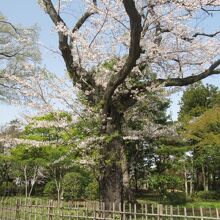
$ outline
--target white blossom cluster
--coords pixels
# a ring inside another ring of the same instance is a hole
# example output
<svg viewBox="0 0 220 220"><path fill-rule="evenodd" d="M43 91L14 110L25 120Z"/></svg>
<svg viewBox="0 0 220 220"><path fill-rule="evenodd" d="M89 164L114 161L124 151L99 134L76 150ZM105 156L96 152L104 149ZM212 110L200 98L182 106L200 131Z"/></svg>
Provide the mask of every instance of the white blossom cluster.
<svg viewBox="0 0 220 220"><path fill-rule="evenodd" d="M16 85L12 89L16 92L19 97L18 99L12 99L10 100L12 104L22 104L31 109L37 110L40 114L57 111L65 109L78 115L81 109L79 102L77 101L76 94L78 93L77 89L74 89L70 81L67 77L58 77L54 75L50 74L44 69L39 69L34 66L29 65L25 65L24 68L28 68L27 69L29 73L27 77L19 77L14 75L9 72L4 76L6 80L11 81Z"/></svg>
<svg viewBox="0 0 220 220"><path fill-rule="evenodd" d="M31 124L33 128L63 128L70 127L72 125L76 124L78 121L78 115L73 115L71 118L71 120L65 117L61 118L60 119L58 115L56 118L56 113L54 113L55 119L53 121L45 120L36 120L32 118L26 118L26 119L30 125Z"/></svg>
<svg viewBox="0 0 220 220"><path fill-rule="evenodd" d="M77 149L81 150L79 151L84 151L82 150L86 151L91 150L93 148L95 147L93 146L97 147L99 143L103 142L105 138L104 136L97 137L93 136L95 137L90 137L82 141L80 141L77 147Z"/></svg>
<svg viewBox="0 0 220 220"><path fill-rule="evenodd" d="M24 139L15 138L11 138L10 136L6 137L5 137L1 139L0 138L0 142L3 143L4 147L7 148L11 149L20 144L23 144L28 146L37 147L47 146L51 144L51 142L47 141L40 141Z"/></svg>
<svg viewBox="0 0 220 220"><path fill-rule="evenodd" d="M187 0L180 1L156 0L152 1L136 0L135 3L138 10L143 16L143 25L142 38L140 44L144 52L137 63L147 63L158 76L163 78L168 77L182 77L201 72L217 58L220 47L219 35L210 39L201 35L194 37L197 33L209 33L208 29L201 25L205 12L201 9L220 5L220 1L200 0L193 1ZM80 2L82 2L86 9L90 8L96 13L89 18L78 31L74 32L62 23L57 24L57 31L60 31L72 38L72 52L74 60L77 63L80 59L80 64L87 68L96 66L103 62L119 57L119 60L127 54L130 41L128 18L121 1L100 0L97 5L93 5L91 1L85 0ZM115 73L104 69L101 74L96 78L98 83L105 86L107 79ZM116 69L120 70L120 64Z"/></svg>

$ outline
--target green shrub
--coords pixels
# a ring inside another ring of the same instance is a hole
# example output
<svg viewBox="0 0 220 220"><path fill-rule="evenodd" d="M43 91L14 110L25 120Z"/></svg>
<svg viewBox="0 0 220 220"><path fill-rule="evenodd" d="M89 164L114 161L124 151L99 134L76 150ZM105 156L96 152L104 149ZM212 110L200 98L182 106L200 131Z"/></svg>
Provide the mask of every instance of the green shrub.
<svg viewBox="0 0 220 220"><path fill-rule="evenodd" d="M54 181L51 181L47 183L44 188L44 195L48 196L50 198L54 199L58 196L57 195L56 185Z"/></svg>
<svg viewBox="0 0 220 220"><path fill-rule="evenodd" d="M93 200L94 200L98 199L99 195L99 189L98 182L94 179L86 186L85 191L85 195L86 199Z"/></svg>
<svg viewBox="0 0 220 220"><path fill-rule="evenodd" d="M6 183L7 182L3 182L0 186L0 196L12 196L16 194L17 190L17 189L14 183L10 182Z"/></svg>
<svg viewBox="0 0 220 220"><path fill-rule="evenodd" d="M210 200L219 200L220 198L220 193L216 191L206 191L208 192L204 191L200 191L196 193L195 192L194 197L202 200L212 201Z"/></svg>
<svg viewBox="0 0 220 220"><path fill-rule="evenodd" d="M184 204L188 201L187 200L185 193L181 192L170 192L166 194L166 198L169 204L176 205Z"/></svg>
<svg viewBox="0 0 220 220"><path fill-rule="evenodd" d="M68 173L64 176L63 183L64 195L64 199L69 200L79 199L83 199L84 198L86 183L86 178L83 177L82 174L81 174L77 172L70 172L72 173Z"/></svg>
<svg viewBox="0 0 220 220"><path fill-rule="evenodd" d="M164 195L166 194L168 189L170 189L172 190L180 188L181 184L181 181L179 177L177 176L168 175L163 174L159 175L160 174L155 174L150 177L149 182L151 189L158 191L160 195Z"/></svg>

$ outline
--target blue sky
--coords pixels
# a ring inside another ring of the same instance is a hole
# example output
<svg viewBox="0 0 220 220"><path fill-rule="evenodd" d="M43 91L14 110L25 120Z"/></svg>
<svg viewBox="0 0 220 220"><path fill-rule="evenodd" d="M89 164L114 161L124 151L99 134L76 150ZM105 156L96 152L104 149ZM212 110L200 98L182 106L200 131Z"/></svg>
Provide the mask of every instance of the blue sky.
<svg viewBox="0 0 220 220"><path fill-rule="evenodd" d="M53 32L52 23L49 18L38 5L37 0L0 0L1 2L0 11L7 17L10 22L17 24L21 24L25 26L30 26L36 23L40 28L40 36L39 40L42 44L47 45L48 48L57 48L57 35ZM42 54L42 62L49 70L58 74L63 73L65 69L64 63L61 57L55 54L50 53L48 50L41 48ZM19 116L22 111L23 111L22 107L10 106L6 104L0 103L0 124L3 124ZM171 113L172 117L176 120L179 109L178 104L181 97L181 92L176 94L172 95L171 100L172 100L172 104L168 112ZM204 23L209 27L210 32L219 27L220 30L220 13L210 20L208 20ZM203 81L217 86L220 87L220 76L213 76ZM80 10L80 5L78 5L78 10Z"/></svg>

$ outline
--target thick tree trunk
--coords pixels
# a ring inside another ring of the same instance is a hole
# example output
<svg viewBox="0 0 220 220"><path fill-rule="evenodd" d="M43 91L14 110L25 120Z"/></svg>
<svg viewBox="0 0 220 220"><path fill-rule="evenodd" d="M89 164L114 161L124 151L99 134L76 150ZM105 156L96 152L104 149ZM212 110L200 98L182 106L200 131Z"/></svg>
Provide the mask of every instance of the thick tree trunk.
<svg viewBox="0 0 220 220"><path fill-rule="evenodd" d="M195 187L196 192L197 191L201 191L204 190L203 185L203 179L201 170L198 170L197 168L196 172Z"/></svg>
<svg viewBox="0 0 220 220"><path fill-rule="evenodd" d="M107 144L104 148L103 156L103 160L101 161L100 166L101 176L99 184L100 184L100 190L101 200L106 203L112 203L110 202L120 203L122 200L122 188L123 182L121 165L120 150L120 142L117 137L116 139Z"/></svg>
<svg viewBox="0 0 220 220"><path fill-rule="evenodd" d="M132 202L135 200L134 196L130 188L130 179L128 169L128 164L126 156L124 147L120 137L116 138L103 149L105 149L104 156L104 160L101 161L100 165L101 175L102 173L100 180L100 189L101 199L103 202L110 203L114 202L116 203L120 203L124 201L125 200Z"/></svg>
<svg viewBox="0 0 220 220"><path fill-rule="evenodd" d="M123 114L119 113L116 109L112 107L110 113L110 117L109 115L110 120L108 120L105 126L105 130L103 132L104 135L108 135L110 141L104 145L101 153L103 158L100 162L100 172L101 174L99 183L100 185L100 190L101 200L107 203L112 202L121 203L125 198L125 194L128 195L129 187L129 178L128 167L125 148L123 144L123 140L121 136L121 127L123 119Z"/></svg>
<svg viewBox="0 0 220 220"><path fill-rule="evenodd" d="M132 203L135 202L135 197L130 185L130 184L129 166L126 154L126 150L125 145L122 145L121 148L121 161L122 177L123 181L122 179L123 184L122 195L123 200L126 200Z"/></svg>

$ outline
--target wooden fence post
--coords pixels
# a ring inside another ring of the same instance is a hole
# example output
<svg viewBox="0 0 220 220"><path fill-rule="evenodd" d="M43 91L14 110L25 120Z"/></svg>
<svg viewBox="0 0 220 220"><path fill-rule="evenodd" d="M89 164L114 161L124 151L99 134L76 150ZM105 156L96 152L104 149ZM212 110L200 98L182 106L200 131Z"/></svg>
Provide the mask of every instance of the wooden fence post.
<svg viewBox="0 0 220 220"><path fill-rule="evenodd" d="M161 204L159 204L159 219L163 219L163 211L164 213L163 209L163 205Z"/></svg>
<svg viewBox="0 0 220 220"><path fill-rule="evenodd" d="M123 220L126 220L126 205L124 201L123 203L123 208L122 206L123 212L122 210L123 214Z"/></svg>
<svg viewBox="0 0 220 220"><path fill-rule="evenodd" d="M137 212L136 204L134 204L134 220L138 219L137 218L137 214L136 216Z"/></svg>
<svg viewBox="0 0 220 220"><path fill-rule="evenodd" d="M209 206L209 216L212 217L212 210Z"/></svg>
<svg viewBox="0 0 220 220"><path fill-rule="evenodd" d="M155 205L151 204L151 209L153 215L154 213L154 206Z"/></svg>
<svg viewBox="0 0 220 220"><path fill-rule="evenodd" d="M195 213L194 206L192 206L192 216L195 216Z"/></svg>
<svg viewBox="0 0 220 220"><path fill-rule="evenodd" d="M216 216L218 220L219 218L219 211L217 207L216 209Z"/></svg>
<svg viewBox="0 0 220 220"><path fill-rule="evenodd" d="M62 220L64 219L64 206L63 201L61 201L60 205L61 217L60 215L61 219Z"/></svg>
<svg viewBox="0 0 220 220"><path fill-rule="evenodd" d="M34 220L37 220L37 210L38 204L38 200L36 198L34 205Z"/></svg>
<svg viewBox="0 0 220 220"><path fill-rule="evenodd" d="M93 205L94 210L93 211L93 219L96 220L96 202L94 202Z"/></svg>
<svg viewBox="0 0 220 220"><path fill-rule="evenodd" d="M86 209L85 207L86 216L86 219L88 219L88 202L86 202L85 205Z"/></svg>
<svg viewBox="0 0 220 220"><path fill-rule="evenodd" d="M20 206L19 201L20 200L16 199L16 204L15 217L16 220L19 219L20 219Z"/></svg>
<svg viewBox="0 0 220 220"><path fill-rule="evenodd" d="M168 208L166 204L165 207L165 213L167 216L168 212L167 208Z"/></svg>
<svg viewBox="0 0 220 220"><path fill-rule="evenodd" d="M132 207L130 202L129 204L129 220L133 219L132 218Z"/></svg>
<svg viewBox="0 0 220 220"><path fill-rule="evenodd" d="M160 220L161 218L160 219L161 212L160 208L161 210L161 205L159 203L157 206L157 219Z"/></svg>
<svg viewBox="0 0 220 220"><path fill-rule="evenodd" d="M53 202L51 199L48 203L48 220L52 220L53 218Z"/></svg>
<svg viewBox="0 0 220 220"><path fill-rule="evenodd" d="M79 206L80 208L79 203L77 200L76 205L76 216L77 220L79 220Z"/></svg>
<svg viewBox="0 0 220 220"><path fill-rule="evenodd" d="M177 209L177 215L180 215L180 208L178 204Z"/></svg>
<svg viewBox="0 0 220 220"><path fill-rule="evenodd" d="M146 203L145 206L145 220L148 220L148 207Z"/></svg>
<svg viewBox="0 0 220 220"><path fill-rule="evenodd" d="M173 220L173 206L170 206L170 220Z"/></svg>
<svg viewBox="0 0 220 220"><path fill-rule="evenodd" d="M160 220L160 207L158 203L157 206L157 220Z"/></svg>
<svg viewBox="0 0 220 220"><path fill-rule="evenodd" d="M141 204L141 219L144 220L145 215L144 214L144 206L145 205Z"/></svg>
<svg viewBox="0 0 220 220"><path fill-rule="evenodd" d="M187 210L185 206L184 209L184 220L187 220Z"/></svg>
<svg viewBox="0 0 220 220"><path fill-rule="evenodd" d="M113 220L115 220L115 203L113 201Z"/></svg>
<svg viewBox="0 0 220 220"><path fill-rule="evenodd" d="M200 212L201 220L203 220L203 210L201 206L200 208Z"/></svg>
<svg viewBox="0 0 220 220"><path fill-rule="evenodd" d="M3 216L4 204L2 197L0 201L1 213L0 212L1 216L0 216L2 220Z"/></svg>

